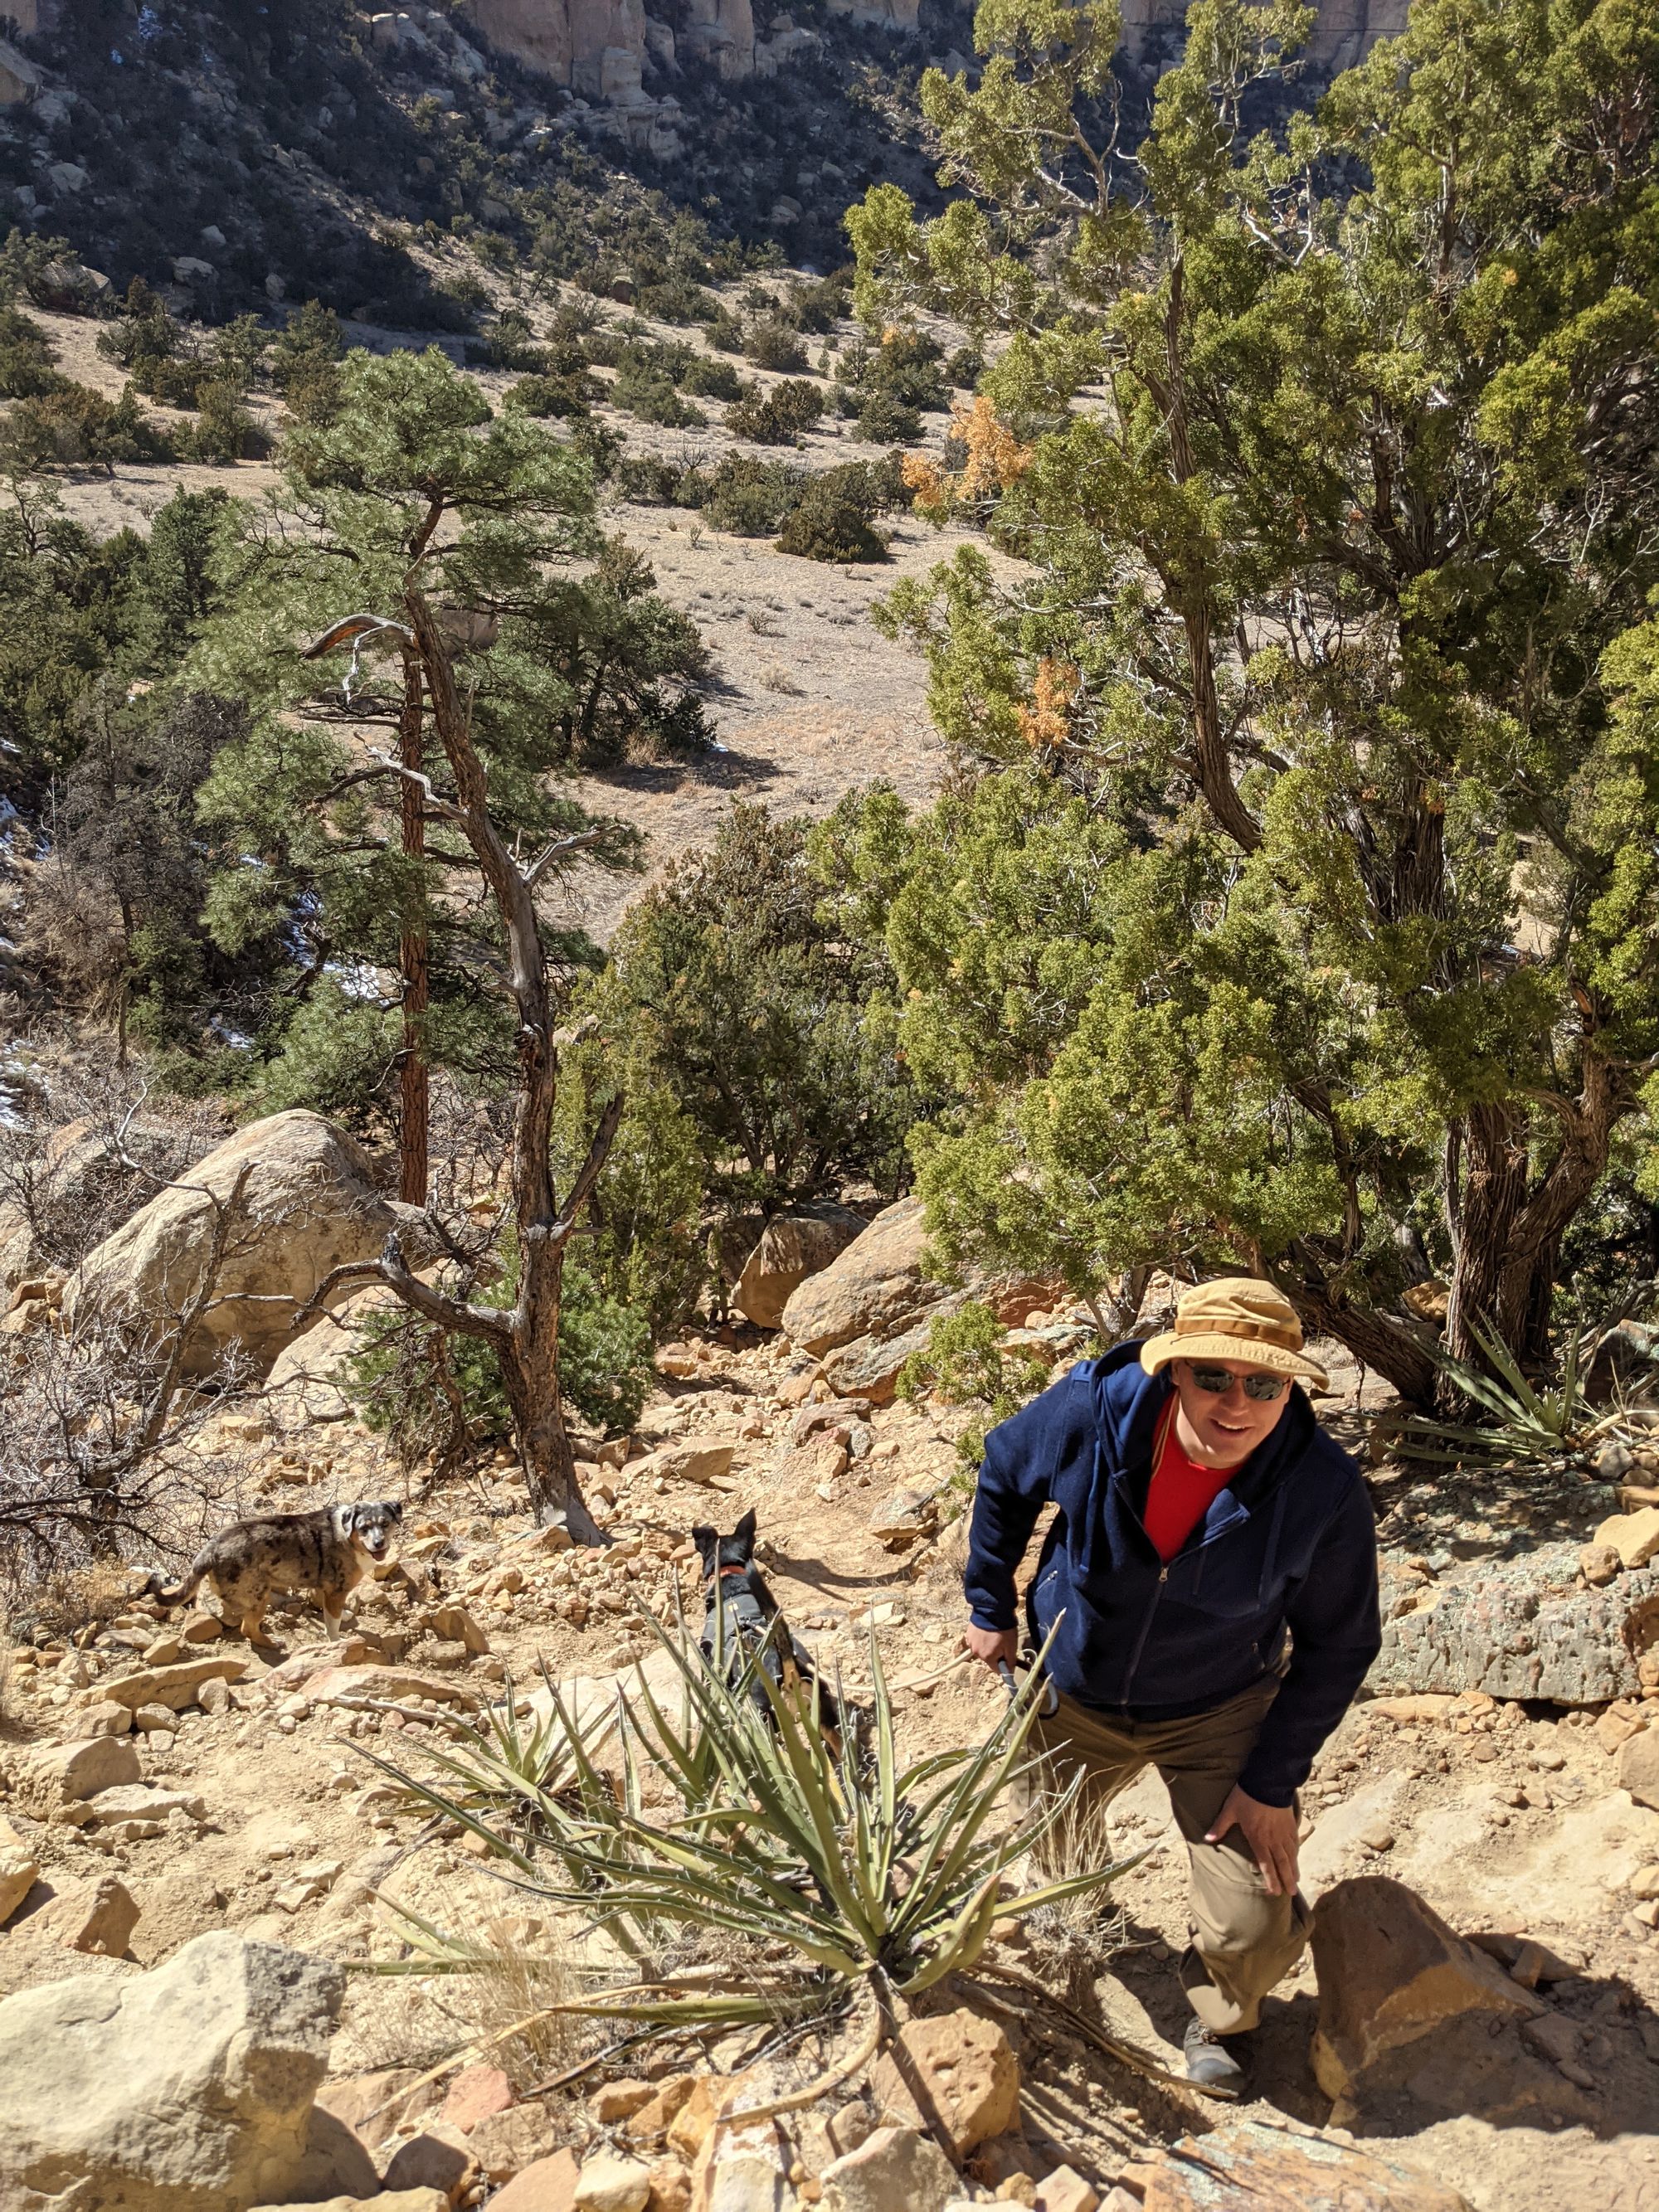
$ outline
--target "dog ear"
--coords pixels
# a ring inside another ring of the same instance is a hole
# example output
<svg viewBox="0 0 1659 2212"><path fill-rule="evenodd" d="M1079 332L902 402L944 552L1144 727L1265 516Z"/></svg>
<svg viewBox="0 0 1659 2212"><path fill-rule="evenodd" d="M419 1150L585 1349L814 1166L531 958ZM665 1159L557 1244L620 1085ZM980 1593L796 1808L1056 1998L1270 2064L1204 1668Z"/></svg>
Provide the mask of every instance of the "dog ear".
<svg viewBox="0 0 1659 2212"><path fill-rule="evenodd" d="M404 1510L401 1501L390 1500L385 1502L382 1509L389 1520L395 1524L401 1524Z"/></svg>
<svg viewBox="0 0 1659 2212"><path fill-rule="evenodd" d="M352 1504L345 1504L337 1508L337 1522L342 1538L350 1538L356 1527L356 1508Z"/></svg>
<svg viewBox="0 0 1659 2212"><path fill-rule="evenodd" d="M740 1520L732 1532L732 1539L742 1546L745 1559L752 1554L757 1532L757 1511L751 1508Z"/></svg>
<svg viewBox="0 0 1659 2212"><path fill-rule="evenodd" d="M711 1554L720 1541L717 1531L711 1525L699 1524L691 1528L690 1534L706 1567Z"/></svg>

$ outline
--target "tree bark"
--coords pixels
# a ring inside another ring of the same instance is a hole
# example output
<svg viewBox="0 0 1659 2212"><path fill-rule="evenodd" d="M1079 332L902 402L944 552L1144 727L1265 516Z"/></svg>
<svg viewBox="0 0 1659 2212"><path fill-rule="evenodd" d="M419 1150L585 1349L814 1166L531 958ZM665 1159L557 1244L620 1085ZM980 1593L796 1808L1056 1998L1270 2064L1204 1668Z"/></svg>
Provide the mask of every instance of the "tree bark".
<svg viewBox="0 0 1659 2212"><path fill-rule="evenodd" d="M1475 1108L1465 1119L1460 1150L1465 1173L1455 1206L1459 1231L1446 1328L1446 1346L1454 1357L1483 1367L1487 1364L1474 1330L1495 1331L1524 1366L1542 1366L1549 1360L1548 1328L1555 1273L1563 1234L1606 1169L1613 1127L1631 1104L1628 1085L1596 1048L1591 1037L1582 1047L1580 1091L1576 1100L1553 1094L1545 1102L1563 1124L1560 1141L1543 1174L1533 1179L1530 1119L1522 1105Z"/></svg>
<svg viewBox="0 0 1659 2212"><path fill-rule="evenodd" d="M1266 1273L1294 1304L1309 1334L1332 1337L1346 1346L1364 1365L1382 1375L1406 1400L1425 1407L1433 1401L1437 1370L1431 1350L1406 1326L1372 1308L1351 1304L1345 1292L1329 1282L1311 1252L1295 1247L1284 1261L1267 1267Z"/></svg>
<svg viewBox="0 0 1659 2212"><path fill-rule="evenodd" d="M565 1245L605 1160L620 1115L621 1097L612 1100L562 1208L558 1203L552 1175L551 1136L559 1073L554 1012L531 873L521 869L489 813L486 778L457 689L447 649L424 596L411 589L406 603L429 695L435 728L455 782L459 820L497 909L507 945L510 988L518 1012L519 1089L511 1176L520 1269L518 1295L498 1351L505 1389L513 1412L532 1510L541 1522L562 1513L575 1541L597 1546L609 1541L588 1513L578 1488L559 1388L558 1335Z"/></svg>
<svg viewBox="0 0 1659 2212"><path fill-rule="evenodd" d="M400 828L403 854L410 865L399 945L403 1024L400 1096L399 1199L410 1204L424 1206L428 1194L429 1075L424 1031L429 1000L428 936L419 865L425 853L425 800L420 785L412 779L422 768L422 672L420 655L406 647L403 654L404 694L399 727L399 763L409 772L401 785Z"/></svg>

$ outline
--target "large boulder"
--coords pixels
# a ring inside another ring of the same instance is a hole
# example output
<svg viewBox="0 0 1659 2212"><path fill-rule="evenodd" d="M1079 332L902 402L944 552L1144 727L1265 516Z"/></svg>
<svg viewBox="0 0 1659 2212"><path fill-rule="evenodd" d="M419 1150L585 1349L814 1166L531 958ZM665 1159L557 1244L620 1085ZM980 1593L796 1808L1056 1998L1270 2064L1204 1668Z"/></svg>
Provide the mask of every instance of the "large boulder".
<svg viewBox="0 0 1659 2212"><path fill-rule="evenodd" d="M898 1374L911 1352L925 1348L933 1319L952 1313L971 1297L991 1303L1004 1321L1023 1321L1029 1311L1054 1297L1055 1285L1022 1278L989 1279L972 1273L962 1288L947 1288L931 1279L925 1263L927 1234L921 1199L911 1197L888 1206L824 1268L809 1277L791 1294L781 1317L781 1332L793 1347L823 1359L825 1377L838 1393L884 1402L891 1398Z"/></svg>
<svg viewBox="0 0 1659 2212"><path fill-rule="evenodd" d="M756 1326L769 1329L780 1327L787 1303L803 1282L828 1267L869 1225L865 1216L842 1206L821 1205L777 1215L767 1224L745 1260L732 1292L732 1303Z"/></svg>
<svg viewBox="0 0 1659 2212"><path fill-rule="evenodd" d="M1623 1573L1602 1587L1586 1586L1580 1575L1580 1547L1562 1542L1504 1560L1484 1563L1463 1580L1398 1593L1386 1607L1382 1648L1367 1680L1374 1693L1481 1691L1498 1698L1545 1700L1571 1706L1595 1706L1639 1691L1638 1660L1659 1632L1659 1566Z"/></svg>
<svg viewBox="0 0 1659 2212"><path fill-rule="evenodd" d="M266 1377L266 1401L277 1400L276 1413L289 1412L299 1420L329 1421L349 1418L355 1408L343 1389L351 1359L363 1350L369 1340L363 1324L370 1315L395 1310L400 1304L394 1292L383 1286L373 1286L351 1296L285 1345L274 1361Z"/></svg>
<svg viewBox="0 0 1659 2212"><path fill-rule="evenodd" d="M295 1319L335 1266L378 1257L392 1229L408 1225L414 1209L398 1208L377 1192L365 1154L349 1137L316 1113L295 1110L251 1123L210 1152L176 1183L155 1195L90 1255L70 1279L66 1305L72 1314L94 1310L131 1326L161 1325L200 1289L225 1209L234 1216L225 1234L214 1302L196 1326L186 1357L191 1374L209 1374L237 1346L264 1376L293 1339Z"/></svg>
<svg viewBox="0 0 1659 2212"><path fill-rule="evenodd" d="M1229 2122L1199 2138L1180 2141L1150 2167L1134 2168L1133 2179L1144 2187L1141 2212L1214 2212L1233 2204L1257 2212L1468 2212L1466 2198L1421 2171L1328 2137L1290 2135L1279 2126L1244 2120Z"/></svg>
<svg viewBox="0 0 1659 2212"><path fill-rule="evenodd" d="M927 1277L923 1263L926 1238L922 1200L912 1196L884 1209L828 1267L806 1279L787 1300L780 1323L793 1346L818 1357L862 1337L890 1338L912 1327L926 1309L936 1306L951 1294Z"/></svg>
<svg viewBox="0 0 1659 2212"><path fill-rule="evenodd" d="M198 1936L153 1972L125 1979L84 1977L32 1988L0 2003L0 2201L9 2212L55 2212L118 2204L123 2212L244 2212L248 2205L288 2200L304 2166L314 2092L324 2075L344 1981L334 1962L221 1932Z"/></svg>
<svg viewBox="0 0 1659 2212"><path fill-rule="evenodd" d="M1312 1945L1320 1994L1319 2021L1310 2055L1320 2087L1333 2100L1353 2100L1368 2089L1400 2087L1439 2060L1430 2039L1472 2013L1496 2024L1535 2018L1547 2010L1542 2000L1513 1979L1490 1954L1458 1937L1419 1896L1402 1884L1383 1877L1363 1877L1339 1882L1319 1899L1313 1917Z"/></svg>

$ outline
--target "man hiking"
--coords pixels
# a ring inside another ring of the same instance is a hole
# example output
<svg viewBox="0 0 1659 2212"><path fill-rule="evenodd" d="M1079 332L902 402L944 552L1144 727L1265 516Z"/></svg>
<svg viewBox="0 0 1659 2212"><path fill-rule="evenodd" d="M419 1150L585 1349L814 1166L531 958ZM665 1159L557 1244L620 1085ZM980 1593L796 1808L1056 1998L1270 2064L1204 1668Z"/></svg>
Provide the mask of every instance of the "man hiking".
<svg viewBox="0 0 1659 2212"><path fill-rule="evenodd" d="M1056 1631L1044 1665L1049 1689L1033 1739L1062 1779L1080 1765L1091 1798L1103 1806L1149 1764L1158 1768L1189 1852L1190 1942L1179 1973L1195 2015L1184 2040L1188 2078L1238 2092L1263 1999L1306 1944L1308 1911L1297 1891L1297 1791L1378 1652L1380 1638L1375 1523L1358 1466L1319 1426L1300 1382L1326 1387L1289 1300L1265 1281L1231 1277L1185 1291L1170 1331L1081 1364L988 1436L974 1511L965 1587L971 1617L965 1647L990 1668L1012 1662L1018 1649L1015 1576L1043 1506L1057 1506L1027 1598L1027 1622L1034 1646Z"/></svg>

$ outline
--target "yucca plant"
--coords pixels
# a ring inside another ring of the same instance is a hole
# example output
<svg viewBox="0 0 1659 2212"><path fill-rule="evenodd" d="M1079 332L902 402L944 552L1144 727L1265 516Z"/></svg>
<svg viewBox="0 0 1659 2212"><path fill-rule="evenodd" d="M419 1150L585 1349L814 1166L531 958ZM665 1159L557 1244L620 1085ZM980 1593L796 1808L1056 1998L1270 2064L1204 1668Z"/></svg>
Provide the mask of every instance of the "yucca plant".
<svg viewBox="0 0 1659 2212"><path fill-rule="evenodd" d="M1582 1456L1602 1437L1623 1421L1618 1412L1598 1416L1583 1389L1604 1326L1578 1323L1563 1340L1560 1364L1553 1382L1540 1384L1529 1380L1500 1335L1475 1322L1470 1328L1493 1371L1489 1372L1441 1350L1435 1354L1441 1370L1466 1400L1491 1416L1487 1425L1459 1425L1417 1416L1402 1425L1400 1436L1412 1456L1455 1462L1470 1457L1522 1461Z"/></svg>
<svg viewBox="0 0 1659 2212"><path fill-rule="evenodd" d="M441 1729L422 1745L438 1775L418 1777L375 1759L398 1782L406 1805L455 1819L490 1841L492 1847L522 1857L550 1827L556 1804L579 1802L592 1772L594 1755L618 1722L615 1709L592 1713L580 1723L557 1706L557 1692L544 1669L544 1678L556 1706L522 1726L512 1676L506 1678L501 1702L487 1707L475 1722L447 1715Z"/></svg>
<svg viewBox="0 0 1659 2212"><path fill-rule="evenodd" d="M1097 1864L1042 1886L1004 1894L1005 1877L1070 1813L1081 1776L1018 1829L993 1825L1009 1784L1036 1770L1024 1753L1042 1685L1036 1671L982 1741L902 1763L896 1747L891 1700L872 1633L868 1726L833 1743L810 1706L770 1681L756 1653L728 1680L718 1650L714 1659L658 1632L680 1675L680 1712L667 1712L646 1684L618 1697L623 1777L613 1790L551 1689L551 1712L566 1726L575 1778L568 1792L538 1795L536 1835L505 1836L474 1799L404 1775L374 1753L365 1753L429 1806L491 1839L513 1885L610 1930L644 1969L668 1938L738 1939L762 1948L770 1971L747 1966L721 1989L718 1968L678 1978L645 1972L627 1988L597 1984L571 2008L664 2027L751 2021L758 2002L773 2017L843 2009L860 1989L874 1992L881 2014L976 1960L999 1914L1023 1914L1107 1884L1120 1868ZM668 1790L670 1808L646 1816L647 1776ZM493 1755L472 1751L468 1762L476 1794L477 1762ZM420 1945L431 1967L434 1930Z"/></svg>

